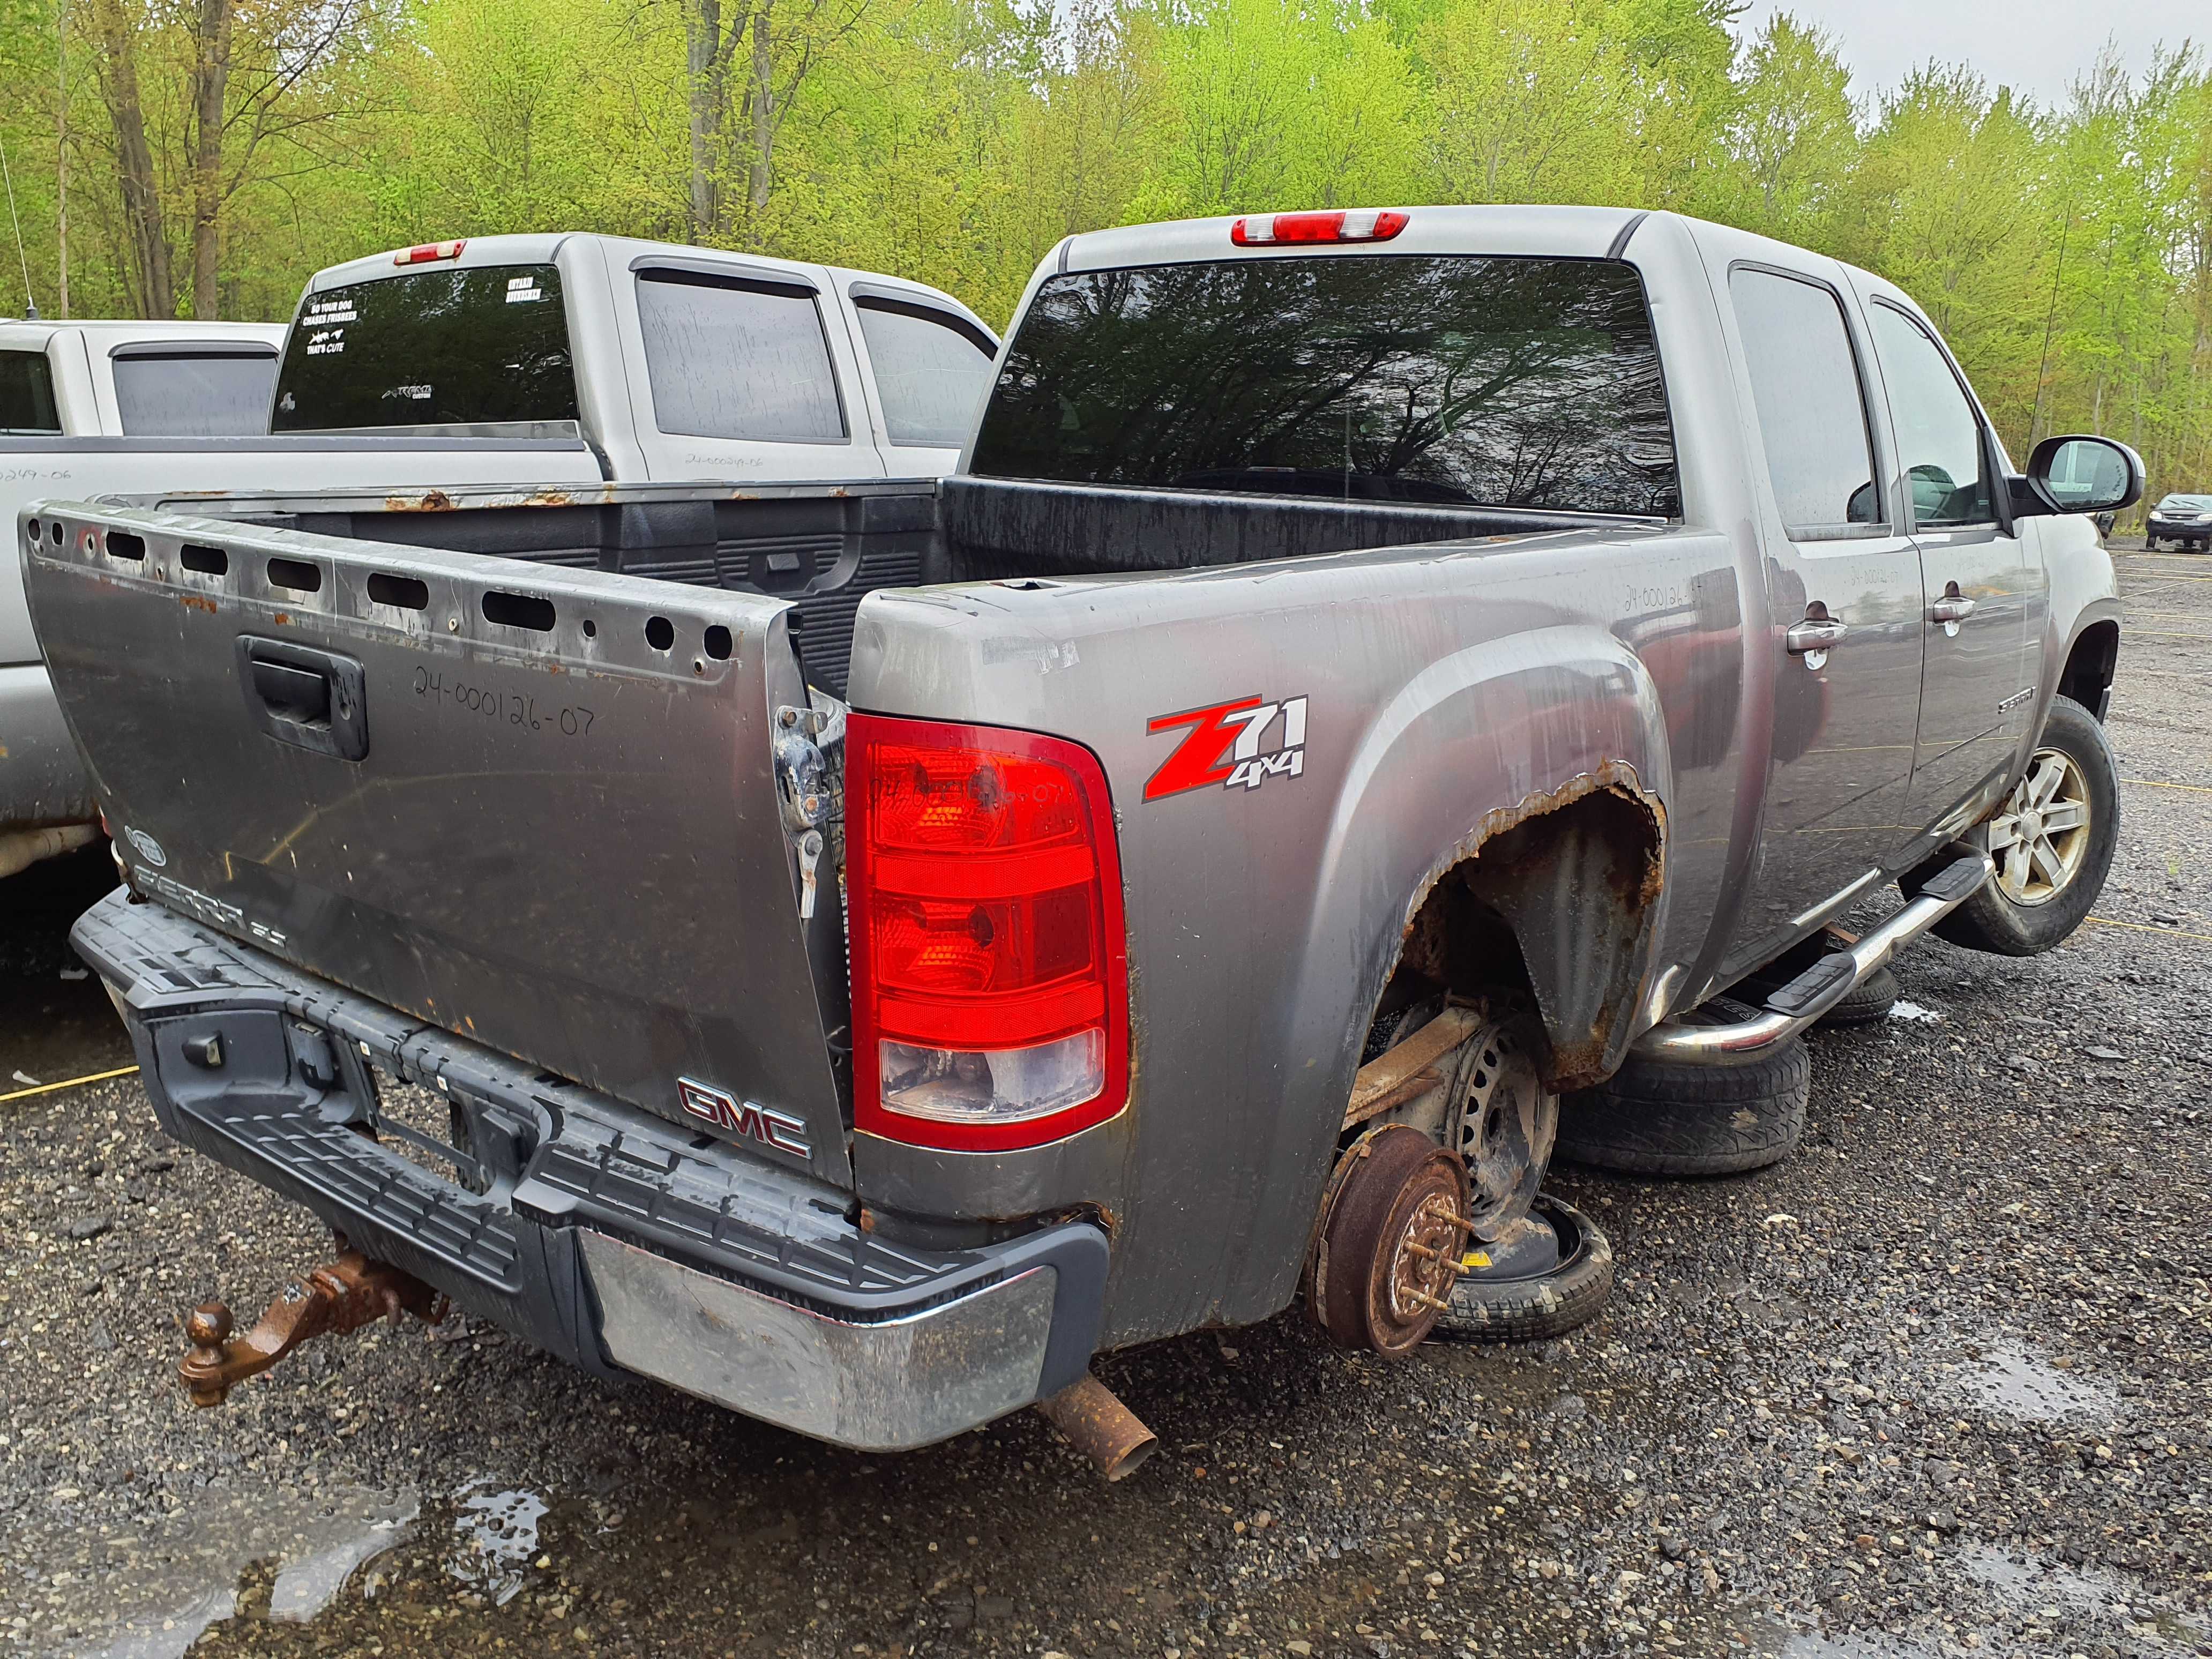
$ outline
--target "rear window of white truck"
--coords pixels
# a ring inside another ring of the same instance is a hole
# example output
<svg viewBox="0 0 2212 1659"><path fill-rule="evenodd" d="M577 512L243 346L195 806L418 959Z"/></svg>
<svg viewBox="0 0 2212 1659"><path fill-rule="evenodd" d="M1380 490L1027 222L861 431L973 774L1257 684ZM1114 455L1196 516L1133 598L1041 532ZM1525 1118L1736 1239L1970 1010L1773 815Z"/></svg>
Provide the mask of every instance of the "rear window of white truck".
<svg viewBox="0 0 2212 1659"><path fill-rule="evenodd" d="M579 407L559 271L548 264L421 270L309 294L294 325L278 378L271 429L276 432L576 420Z"/></svg>

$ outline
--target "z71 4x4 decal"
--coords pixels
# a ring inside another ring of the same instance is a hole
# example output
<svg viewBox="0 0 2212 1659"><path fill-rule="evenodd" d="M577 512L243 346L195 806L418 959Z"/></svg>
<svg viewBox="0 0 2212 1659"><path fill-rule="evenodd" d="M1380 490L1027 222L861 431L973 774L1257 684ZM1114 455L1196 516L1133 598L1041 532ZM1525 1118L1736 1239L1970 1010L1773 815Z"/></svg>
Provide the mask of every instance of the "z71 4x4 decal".
<svg viewBox="0 0 2212 1659"><path fill-rule="evenodd" d="M1302 696L1273 702L1255 694L1221 703L1152 718L1146 730L1153 734L1188 726L1189 732L1147 781L1143 796L1148 801L1210 786L1257 788L1271 775L1301 776L1306 734L1307 698ZM1261 744L1275 729L1279 716L1279 739L1274 748L1262 753Z"/></svg>

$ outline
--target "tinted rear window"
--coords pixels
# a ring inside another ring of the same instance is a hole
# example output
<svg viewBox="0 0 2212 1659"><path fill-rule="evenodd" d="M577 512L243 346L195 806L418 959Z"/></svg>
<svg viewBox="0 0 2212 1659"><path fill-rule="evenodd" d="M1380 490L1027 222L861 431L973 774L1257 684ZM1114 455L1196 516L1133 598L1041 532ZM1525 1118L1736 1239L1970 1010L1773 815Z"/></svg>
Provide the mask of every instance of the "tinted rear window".
<svg viewBox="0 0 2212 1659"><path fill-rule="evenodd" d="M808 287L669 269L647 269L638 275L637 300L657 426L665 434L762 441L845 443L847 428L816 295Z"/></svg>
<svg viewBox="0 0 2212 1659"><path fill-rule="evenodd" d="M575 420L578 404L559 276L551 264L422 270L309 295L295 322L279 375L272 429L278 431L403 426Z"/></svg>
<svg viewBox="0 0 2212 1659"><path fill-rule="evenodd" d="M855 302L891 444L957 447L965 442L978 404L987 387L995 349L988 337L966 321L923 306L864 297Z"/></svg>
<svg viewBox="0 0 2212 1659"><path fill-rule="evenodd" d="M1253 259L1057 276L1040 288L1002 368L980 435L972 470L979 474L1061 481L1676 516L1680 501L1663 384L1644 294L1635 270L1619 262L1516 258L1359 255Z"/></svg>
<svg viewBox="0 0 2212 1659"><path fill-rule="evenodd" d="M198 437L245 435L266 431L277 359L274 352L216 352L179 349L115 356L111 362L123 432L127 435Z"/></svg>
<svg viewBox="0 0 2212 1659"><path fill-rule="evenodd" d="M19 349L0 350L0 432L28 435L57 434L61 431L52 386L51 368L44 352Z"/></svg>

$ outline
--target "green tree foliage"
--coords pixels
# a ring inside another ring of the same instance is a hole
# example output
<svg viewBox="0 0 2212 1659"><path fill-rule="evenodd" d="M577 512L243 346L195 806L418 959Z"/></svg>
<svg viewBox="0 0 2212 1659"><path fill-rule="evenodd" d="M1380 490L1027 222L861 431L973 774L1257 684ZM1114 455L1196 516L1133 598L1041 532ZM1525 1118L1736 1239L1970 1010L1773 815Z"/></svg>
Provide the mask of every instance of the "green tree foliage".
<svg viewBox="0 0 2212 1659"><path fill-rule="evenodd" d="M1007 316L1038 259L1068 234L1151 218L1288 208L1426 202L1590 202L1680 209L1833 252L1898 281L1944 328L2014 451L2057 429L2103 429L2142 448L2159 488L2212 488L2212 71L2193 50L2162 51L2142 76L2093 63L2060 107L2038 108L1960 64L1928 64L1878 100L1855 101L1832 40L1784 15L1739 41L1729 0L0 0L1 124L33 294L56 309L62 163L67 167L70 305L75 313L283 317L309 270L374 249L459 234L572 227L736 246L903 273L948 288L995 319Z"/></svg>

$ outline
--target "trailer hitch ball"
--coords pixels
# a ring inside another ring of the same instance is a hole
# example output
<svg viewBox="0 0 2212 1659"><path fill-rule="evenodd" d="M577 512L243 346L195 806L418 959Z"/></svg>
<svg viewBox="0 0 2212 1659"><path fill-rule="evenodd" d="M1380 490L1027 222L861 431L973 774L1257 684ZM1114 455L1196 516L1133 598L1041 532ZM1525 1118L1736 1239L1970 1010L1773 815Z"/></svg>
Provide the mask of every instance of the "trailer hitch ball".
<svg viewBox="0 0 2212 1659"><path fill-rule="evenodd" d="M199 1304L185 1319L185 1334L193 1348L181 1371L193 1405L209 1408L224 1403L230 1384L219 1380L224 1356L224 1349L233 1331L234 1317L229 1308L218 1301Z"/></svg>
<svg viewBox="0 0 2212 1659"><path fill-rule="evenodd" d="M284 1289L249 1332L234 1337L234 1319L228 1305L212 1301L198 1305L185 1320L185 1333L192 1346L178 1368L191 1402L204 1408L222 1405L234 1385L270 1369L301 1345L320 1335L349 1332L381 1319L411 1315L434 1322L444 1298L426 1284L387 1264L371 1261L356 1250L344 1249L335 1262L315 1269Z"/></svg>

